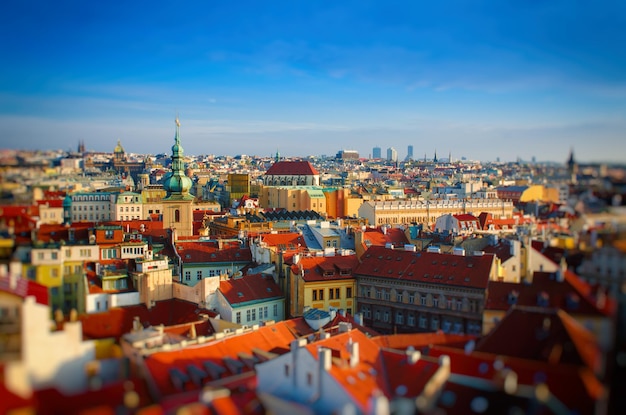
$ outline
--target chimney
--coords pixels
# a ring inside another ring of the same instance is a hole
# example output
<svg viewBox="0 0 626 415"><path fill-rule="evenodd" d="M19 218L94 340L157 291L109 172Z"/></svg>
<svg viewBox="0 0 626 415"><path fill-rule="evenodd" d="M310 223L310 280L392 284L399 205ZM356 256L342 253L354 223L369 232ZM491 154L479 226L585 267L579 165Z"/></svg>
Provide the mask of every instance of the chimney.
<svg viewBox="0 0 626 415"><path fill-rule="evenodd" d="M419 360L421 356L421 352L416 350L415 350L413 346L409 346L406 350L405 352L407 356L407 362L411 365L415 364Z"/></svg>
<svg viewBox="0 0 626 415"><path fill-rule="evenodd" d="M359 362L360 357L359 356L359 346L358 342L353 342L352 338L350 338L348 344L348 351L350 354L350 361L349 363L351 368L354 368Z"/></svg>
<svg viewBox="0 0 626 415"><path fill-rule="evenodd" d="M331 369L332 365L332 350L328 348L322 347L318 348L319 362L320 373L322 373Z"/></svg>

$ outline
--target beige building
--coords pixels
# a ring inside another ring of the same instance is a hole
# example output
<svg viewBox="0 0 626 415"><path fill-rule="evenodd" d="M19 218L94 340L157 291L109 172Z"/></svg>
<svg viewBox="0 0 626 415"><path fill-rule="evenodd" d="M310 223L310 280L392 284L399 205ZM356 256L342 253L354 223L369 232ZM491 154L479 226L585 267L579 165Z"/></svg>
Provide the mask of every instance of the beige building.
<svg viewBox="0 0 626 415"><path fill-rule="evenodd" d="M266 208L276 208L285 209L289 211L314 211L326 216L327 209L326 198L321 187L315 186L262 186L259 195L259 206Z"/></svg>
<svg viewBox="0 0 626 415"><path fill-rule="evenodd" d="M512 202L500 199L441 200L418 200L409 199L405 200L367 201L362 204L358 210L359 217L366 218L370 225L376 226L386 224L394 225L415 223L422 224L428 227L432 227L438 217L448 214L469 214L478 215L483 212L488 212L495 216L508 218L512 217L514 207Z"/></svg>

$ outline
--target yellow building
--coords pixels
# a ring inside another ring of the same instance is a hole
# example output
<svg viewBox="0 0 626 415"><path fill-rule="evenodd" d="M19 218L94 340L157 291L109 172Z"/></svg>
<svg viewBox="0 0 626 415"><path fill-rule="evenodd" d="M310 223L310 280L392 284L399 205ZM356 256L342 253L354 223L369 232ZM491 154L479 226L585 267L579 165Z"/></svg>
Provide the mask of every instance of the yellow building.
<svg viewBox="0 0 626 415"><path fill-rule="evenodd" d="M59 309L67 314L72 308L82 313L85 309L85 296L86 292L84 267L84 263L97 261L99 257L99 247L95 245L67 245L55 243L33 247L31 254L31 262L23 264L23 275L47 287L49 292L49 302L51 311Z"/></svg>
<svg viewBox="0 0 626 415"><path fill-rule="evenodd" d="M327 208L326 212L328 217L333 218L358 217L358 210L363 202L363 198L352 196L352 193L350 189L340 188L329 188L323 190L326 200L326 204Z"/></svg>
<svg viewBox="0 0 626 415"><path fill-rule="evenodd" d="M306 308L315 308L327 310L331 307L346 310L350 315L356 312L355 294L356 290L356 281L352 273L358 264L357 255L335 256L317 256L303 257L299 255L294 255L292 265L288 267L287 277L290 283L287 291L290 317L301 316Z"/></svg>
<svg viewBox="0 0 626 415"><path fill-rule="evenodd" d="M314 211L319 213L325 215L327 211L326 198L321 187L315 186L262 186L259 195L259 206L265 208L274 208L285 209L288 211Z"/></svg>

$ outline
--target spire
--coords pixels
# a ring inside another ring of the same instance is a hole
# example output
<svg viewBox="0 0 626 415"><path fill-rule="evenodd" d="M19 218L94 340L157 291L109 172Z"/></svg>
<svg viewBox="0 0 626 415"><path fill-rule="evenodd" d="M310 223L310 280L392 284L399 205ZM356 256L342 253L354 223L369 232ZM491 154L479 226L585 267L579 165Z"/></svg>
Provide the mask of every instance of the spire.
<svg viewBox="0 0 626 415"><path fill-rule="evenodd" d="M275 161L277 164L280 160L280 154L277 148L275 159Z"/></svg>
<svg viewBox="0 0 626 415"><path fill-rule="evenodd" d="M175 120L176 127L175 138L175 142L172 148L172 156L171 173L168 173L163 185L167 193L166 199L181 198L185 198L189 197L189 191L192 185L191 179L187 178L185 174L184 151L180 142L180 123L178 115Z"/></svg>
<svg viewBox="0 0 626 415"><path fill-rule="evenodd" d="M437 161L437 156L436 149L435 149L433 162L436 163L437 163L438 159Z"/></svg>

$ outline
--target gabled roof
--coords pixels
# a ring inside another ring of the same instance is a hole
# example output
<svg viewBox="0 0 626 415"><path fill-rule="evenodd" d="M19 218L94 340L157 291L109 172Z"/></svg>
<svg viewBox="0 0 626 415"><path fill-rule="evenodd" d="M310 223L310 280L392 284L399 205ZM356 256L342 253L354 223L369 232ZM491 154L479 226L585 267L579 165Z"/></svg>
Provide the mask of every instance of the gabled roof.
<svg viewBox="0 0 626 415"><path fill-rule="evenodd" d="M510 242L501 240L495 245L488 245L482 249L483 252L493 254L497 257L504 263L509 259L513 257L511 251L511 247Z"/></svg>
<svg viewBox="0 0 626 415"><path fill-rule="evenodd" d="M252 256L249 247L241 247L238 242L235 243L225 242L220 250L218 242L193 241L191 242L176 242L176 249L181 258L182 262L186 264L201 263L230 262L251 262Z"/></svg>
<svg viewBox="0 0 626 415"><path fill-rule="evenodd" d="M306 242L304 238L301 234L293 232L288 233L278 233L274 234L270 233L267 233L260 235L262 241L264 242L269 246L278 247L284 250L297 250L301 248L306 248Z"/></svg>
<svg viewBox="0 0 626 415"><path fill-rule="evenodd" d="M264 175L319 175L319 173L311 163L307 161L280 161L273 164Z"/></svg>
<svg viewBox="0 0 626 415"><path fill-rule="evenodd" d="M29 296L34 296L37 303L44 305L49 305L48 288L42 284L19 277L4 276L0 276L0 291L19 296L23 299Z"/></svg>
<svg viewBox="0 0 626 415"><path fill-rule="evenodd" d="M264 301L283 297L282 292L271 276L266 276L262 274L254 274L250 275L245 275L241 277L236 277L221 281L219 289L222 294L231 306L241 305L244 303Z"/></svg>
<svg viewBox="0 0 626 415"><path fill-rule="evenodd" d="M344 256L312 257L302 257L297 264L292 265L291 269L294 274L301 274L301 270L305 270L303 278L305 282L327 281L345 279L352 279L354 271L358 265L358 258L354 255L348 255Z"/></svg>
<svg viewBox="0 0 626 415"><path fill-rule="evenodd" d="M379 227L375 228L366 228L363 232L363 241L369 246L384 246L388 243L390 243L397 247L402 247L409 242L403 230L399 228L389 228L384 231Z"/></svg>
<svg viewBox="0 0 626 415"><path fill-rule="evenodd" d="M417 282L468 287L486 289L495 261L493 255L488 254L480 256L463 256L441 253L417 252L389 249L383 247L371 246L361 258L361 263L353 274Z"/></svg>
<svg viewBox="0 0 626 415"><path fill-rule="evenodd" d="M457 215L452 215L454 218L460 222L468 222L473 221L478 222L478 218L470 214L455 214Z"/></svg>

